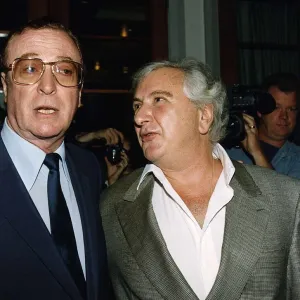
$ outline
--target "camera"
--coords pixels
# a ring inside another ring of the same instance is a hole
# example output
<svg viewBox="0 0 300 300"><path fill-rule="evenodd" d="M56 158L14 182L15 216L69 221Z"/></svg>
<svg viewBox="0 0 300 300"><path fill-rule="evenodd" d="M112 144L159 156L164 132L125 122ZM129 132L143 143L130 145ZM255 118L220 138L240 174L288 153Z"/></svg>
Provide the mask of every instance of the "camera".
<svg viewBox="0 0 300 300"><path fill-rule="evenodd" d="M243 112L254 117L256 122L258 117L257 112L264 114L268 114L275 110L277 104L271 94L262 91L256 88L238 84L236 84L227 89L227 95L229 103L229 119L226 132L227 132L226 136L222 142L225 147L230 148L238 145L246 136L245 127L243 116Z"/></svg>
<svg viewBox="0 0 300 300"><path fill-rule="evenodd" d="M88 142L78 142L74 139L74 143L93 152L96 156L98 158L100 158L100 163L102 158L105 156L112 165L116 165L121 162L122 158L121 155L122 151L127 151L123 148L123 144L120 142L117 144L107 144L107 140L105 138L101 138L99 139L95 139Z"/></svg>
<svg viewBox="0 0 300 300"><path fill-rule="evenodd" d="M122 159L121 156L122 151L124 151L122 142L118 144L106 145L105 148L105 156L106 156L108 161L113 165L115 165L121 162Z"/></svg>
<svg viewBox="0 0 300 300"><path fill-rule="evenodd" d="M119 141L119 143L117 144L107 144L107 140L105 138L101 138L93 141L93 145L94 147L98 147L103 149L103 153L104 155L112 165L116 165L121 162L122 159L121 154L124 150L125 151L123 147L123 143Z"/></svg>

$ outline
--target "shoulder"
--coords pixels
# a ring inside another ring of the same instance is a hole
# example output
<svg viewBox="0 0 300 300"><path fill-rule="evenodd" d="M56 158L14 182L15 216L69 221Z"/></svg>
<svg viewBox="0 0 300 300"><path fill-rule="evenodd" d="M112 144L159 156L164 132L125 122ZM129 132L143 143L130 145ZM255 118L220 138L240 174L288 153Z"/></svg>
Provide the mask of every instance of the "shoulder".
<svg viewBox="0 0 300 300"><path fill-rule="evenodd" d="M97 176L98 178L100 171L100 166L98 161L96 157L92 152L82 148L78 146L71 143L66 143L66 157L67 161L71 161L78 171L83 172L86 176L90 177Z"/></svg>
<svg viewBox="0 0 300 300"><path fill-rule="evenodd" d="M244 153L245 152L241 149L243 148L239 148L233 147L231 148L223 148L225 149L227 153L231 153L236 154Z"/></svg>
<svg viewBox="0 0 300 300"><path fill-rule="evenodd" d="M297 187L298 190L300 190L299 180L283 174L276 172L278 171L272 170L267 168L254 165L249 165L245 164L235 163L235 166L241 166L250 174L256 184L260 185L264 185L267 183L271 186L277 185L279 184L284 186L287 185L291 185Z"/></svg>
<svg viewBox="0 0 300 300"><path fill-rule="evenodd" d="M83 165L87 163L93 163L97 160L95 155L92 152L82 148L74 144L70 143L66 143L66 149L67 153L71 156L71 158L75 160L76 158L76 164L81 164Z"/></svg>
<svg viewBox="0 0 300 300"><path fill-rule="evenodd" d="M295 207L299 201L300 191L300 183L299 179L293 178L289 176L282 174L270 169L253 165L249 165L237 163L235 163L236 171L234 176L241 185L247 188L247 186L251 186L259 190L262 195L269 199L273 202L275 201L280 204L283 208L287 206Z"/></svg>
<svg viewBox="0 0 300 300"><path fill-rule="evenodd" d="M289 152L291 153L291 152L295 154L296 155L298 156L296 157L300 159L300 146L297 145L291 142L287 141L285 145L285 148L288 149Z"/></svg>
<svg viewBox="0 0 300 300"><path fill-rule="evenodd" d="M131 187L133 183L137 182L140 178L143 171L143 168L140 168L138 169L123 177L122 177L119 179L112 185L105 190L103 194L103 199L107 198L107 197L119 194L123 194L124 193Z"/></svg>
<svg viewBox="0 0 300 300"><path fill-rule="evenodd" d="M225 148L226 151L229 157L234 160L238 160L243 161L247 163L250 163L250 160L243 149L241 148L237 148L233 147L231 148Z"/></svg>
<svg viewBox="0 0 300 300"><path fill-rule="evenodd" d="M144 168L140 168L123 177L119 179L112 185L103 191L101 195L100 203L101 209L103 206L103 208L108 206L116 202L121 201L128 190L133 187L133 183L137 186L140 178Z"/></svg>

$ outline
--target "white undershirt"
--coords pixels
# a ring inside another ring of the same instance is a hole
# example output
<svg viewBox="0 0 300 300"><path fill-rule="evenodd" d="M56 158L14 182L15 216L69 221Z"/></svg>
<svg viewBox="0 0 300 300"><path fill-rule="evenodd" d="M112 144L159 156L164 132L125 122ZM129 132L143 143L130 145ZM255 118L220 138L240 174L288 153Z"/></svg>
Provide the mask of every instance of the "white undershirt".
<svg viewBox="0 0 300 300"><path fill-rule="evenodd" d="M175 191L160 169L152 164L147 165L143 172L140 183L141 183L147 173L152 172L157 180L154 185L152 200L153 207L156 218L162 234L170 254L185 278L199 299L205 299L209 293L215 281L220 266L222 245L223 241L225 222L226 204L233 198L233 189L228 185L234 173L235 169L225 150L217 143L213 150L213 156L221 161L223 169L210 200L202 229L183 201Z"/></svg>

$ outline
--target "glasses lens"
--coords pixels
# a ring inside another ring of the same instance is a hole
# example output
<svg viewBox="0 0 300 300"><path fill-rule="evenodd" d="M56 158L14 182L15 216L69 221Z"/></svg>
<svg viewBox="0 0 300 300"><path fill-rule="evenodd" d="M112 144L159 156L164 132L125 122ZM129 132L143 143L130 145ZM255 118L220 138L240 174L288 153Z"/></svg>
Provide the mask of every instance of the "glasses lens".
<svg viewBox="0 0 300 300"><path fill-rule="evenodd" d="M70 61L63 61L59 62L56 62L53 67L54 74L57 80L62 86L71 87L77 86L81 83L82 77L82 72L81 65L78 63Z"/></svg>
<svg viewBox="0 0 300 300"><path fill-rule="evenodd" d="M17 83L24 84L32 84L38 81L43 71L43 64L41 60L37 59L18 59L20 60L16 60L13 66L13 75L14 79Z"/></svg>

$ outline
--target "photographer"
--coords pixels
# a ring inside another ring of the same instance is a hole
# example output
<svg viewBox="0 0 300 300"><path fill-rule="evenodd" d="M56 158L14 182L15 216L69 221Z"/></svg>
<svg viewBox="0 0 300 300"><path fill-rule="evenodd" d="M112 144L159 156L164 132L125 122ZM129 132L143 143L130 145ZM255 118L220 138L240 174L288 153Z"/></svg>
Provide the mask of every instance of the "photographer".
<svg viewBox="0 0 300 300"><path fill-rule="evenodd" d="M123 133L113 128L108 128L96 131L83 134L77 136L76 140L81 143L89 143L94 144L98 139L101 156L97 155L100 160L104 159L107 171L106 177L108 178L106 182L108 186L113 184L119 177L129 172L129 160L128 153L130 149L130 144L128 140L124 137ZM116 155L118 156L111 156Z"/></svg>
<svg viewBox="0 0 300 300"><path fill-rule="evenodd" d="M279 172L293 177L300 178L300 147L288 141L295 127L298 112L299 80L296 75L288 73L279 73L271 75L265 79L262 85L262 90L271 94L276 102L276 106L275 110L268 114L262 114L257 111L258 121L256 125L254 118L246 114L243 114L245 125L246 137L241 143L242 148L233 148L226 150L231 158L248 164L255 164L263 167L272 168Z"/></svg>

